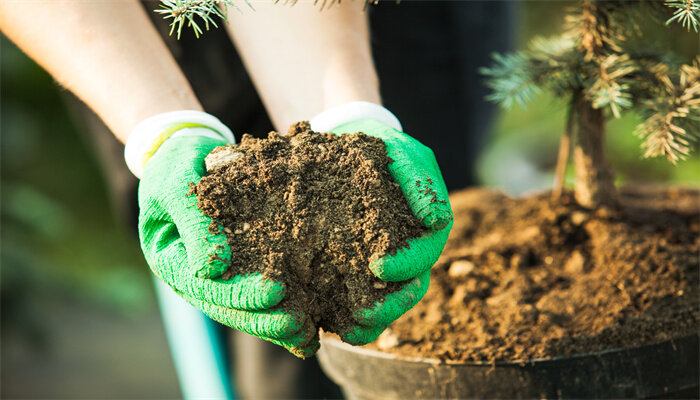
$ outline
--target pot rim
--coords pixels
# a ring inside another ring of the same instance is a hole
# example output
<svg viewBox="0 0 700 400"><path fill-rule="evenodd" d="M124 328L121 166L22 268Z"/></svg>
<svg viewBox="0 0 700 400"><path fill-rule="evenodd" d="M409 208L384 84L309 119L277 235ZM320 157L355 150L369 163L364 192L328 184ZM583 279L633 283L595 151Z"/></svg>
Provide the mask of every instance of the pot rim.
<svg viewBox="0 0 700 400"><path fill-rule="evenodd" d="M393 353L389 353L367 348L360 346L354 346L340 340L337 336L327 333L321 332L320 341L322 345L321 349L326 345L333 346L353 353L357 353L368 356L414 363L425 363L437 365L464 366L487 366L491 367L500 366L515 366L540 365L565 360L578 359L588 357L598 357L608 354L639 349L646 347L656 346L676 341L690 339L694 337L698 338L698 333L663 340L638 346L622 348L612 348L590 353L579 353L568 356L560 356L549 358L540 358L527 360L517 361L475 362L457 362L448 360L444 361L433 358L401 356Z"/></svg>

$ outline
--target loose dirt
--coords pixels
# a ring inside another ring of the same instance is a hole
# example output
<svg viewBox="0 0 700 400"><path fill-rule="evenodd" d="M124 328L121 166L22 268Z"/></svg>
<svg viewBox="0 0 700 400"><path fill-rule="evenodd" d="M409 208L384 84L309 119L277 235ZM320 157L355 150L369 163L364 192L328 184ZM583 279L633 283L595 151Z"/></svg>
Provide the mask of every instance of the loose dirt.
<svg viewBox="0 0 700 400"><path fill-rule="evenodd" d="M319 327L330 332L343 333L354 324L351 315L354 310L368 307L400 287L402 283L386 283L375 277L367 267L373 259L407 246L407 239L420 236L424 229L412 213L400 189L387 170L387 165L392 161L387 155L384 141L361 133L340 136L310 131L308 123L299 123L292 126L286 136L271 131L267 139L256 139L247 134L243 136L240 144L218 147L207 157L208 174L191 190L198 196L198 207L215 221L210 228L214 232L225 232L232 252L231 265L223 278L259 271L269 278L284 282L288 292L279 307L307 314L318 332Z"/></svg>
<svg viewBox="0 0 700 400"><path fill-rule="evenodd" d="M559 204L550 204L548 193L514 199L498 192L482 189L453 193L450 199L456 218L446 248L433 270L430 289L424 299L367 347L398 354L402 357L425 357L457 362L519 361L601 351L605 349L631 347L696 333L699 327L698 294L700 259L700 192L689 188L623 188L621 206L618 210L604 209L592 212L579 208L568 194Z"/></svg>

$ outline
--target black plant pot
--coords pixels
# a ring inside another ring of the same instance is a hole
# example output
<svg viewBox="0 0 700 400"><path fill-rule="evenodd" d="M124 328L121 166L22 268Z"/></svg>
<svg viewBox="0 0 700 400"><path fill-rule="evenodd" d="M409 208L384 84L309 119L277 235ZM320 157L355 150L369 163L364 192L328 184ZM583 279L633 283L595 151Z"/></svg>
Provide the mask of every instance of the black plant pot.
<svg viewBox="0 0 700 400"><path fill-rule="evenodd" d="M525 364L517 363L445 363L432 359L399 359L395 355L351 346L329 336L322 337L322 345L318 355L323 371L342 387L348 399L488 398L699 398L699 336L695 335L634 348L609 350L597 353L531 361Z"/></svg>

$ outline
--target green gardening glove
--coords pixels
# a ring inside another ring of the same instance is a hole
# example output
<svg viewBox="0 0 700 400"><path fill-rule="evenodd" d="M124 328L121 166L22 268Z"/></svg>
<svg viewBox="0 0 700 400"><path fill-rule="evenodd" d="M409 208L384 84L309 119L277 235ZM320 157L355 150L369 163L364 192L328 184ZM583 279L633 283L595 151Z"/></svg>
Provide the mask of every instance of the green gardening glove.
<svg viewBox="0 0 700 400"><path fill-rule="evenodd" d="M392 322L414 306L427 293L430 277L430 270L441 254L452 226L453 217L446 187L432 150L401 131L401 126L395 116L381 106L364 102L355 102L342 105L323 113L311 120L311 128L316 131L330 131L337 134L362 132L370 136L381 138L386 144L388 156L394 161L388 165L389 171L400 187L413 213L429 230L421 237L408 240L408 247L399 250L393 255L378 255L371 260L369 267L376 276L385 281L407 281L400 290L386 296L384 300L376 303L373 308L356 310L353 315L358 325L341 336L345 342L358 345L372 342Z"/></svg>
<svg viewBox="0 0 700 400"><path fill-rule="evenodd" d="M197 183L206 172L204 160L210 151L218 146L233 142L233 134L213 116L195 111L180 111L157 115L141 123L130 136L125 151L128 165L137 176L143 171L139 187L139 234L144 255L154 274L190 303L218 322L283 346L298 356L313 354L318 347L311 321L302 314L293 314L275 306L285 297L286 285L265 278L259 273L235 276L227 281L219 277L227 270L231 255L225 234L214 234L209 231L212 220L197 208L197 198L190 193L190 185Z"/></svg>

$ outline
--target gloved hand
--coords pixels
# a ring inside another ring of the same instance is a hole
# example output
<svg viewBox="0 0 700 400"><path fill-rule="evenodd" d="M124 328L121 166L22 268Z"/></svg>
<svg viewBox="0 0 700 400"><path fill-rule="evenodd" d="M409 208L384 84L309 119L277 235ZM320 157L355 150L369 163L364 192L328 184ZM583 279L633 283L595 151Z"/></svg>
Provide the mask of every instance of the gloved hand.
<svg viewBox="0 0 700 400"><path fill-rule="evenodd" d="M190 184L196 184L206 172L204 159L214 147L235 142L231 131L216 118L206 113L195 111L177 111L151 117L137 126L129 137L125 151L127 164L137 177L141 177L139 188L139 233L143 252L154 274L190 303L218 322L285 347L297 356L306 356L314 353L318 347L315 330L306 316L274 308L285 296L286 285L265 278L259 273L236 276L229 280L219 278L227 268L232 255L224 234L213 234L209 230L212 220L197 209L197 197L190 194Z"/></svg>
<svg viewBox="0 0 700 400"><path fill-rule="evenodd" d="M417 303L425 294L428 288L431 268L437 260L443 249L452 226L453 217L445 184L432 151L402 131L401 125L394 115L384 108L375 104L364 102L352 102L327 110L310 121L312 130L320 132L331 132L338 134L361 132L382 139L386 144L388 156L394 161L387 166L391 174L399 185L413 213L429 230L421 237L409 240L406 248L400 249L393 255L385 255L372 260L369 267L376 276L385 281L407 281L400 290L389 295L369 309L356 310L353 315L358 324L349 332L341 334L342 339L351 344L365 344L375 340L383 330Z"/></svg>

